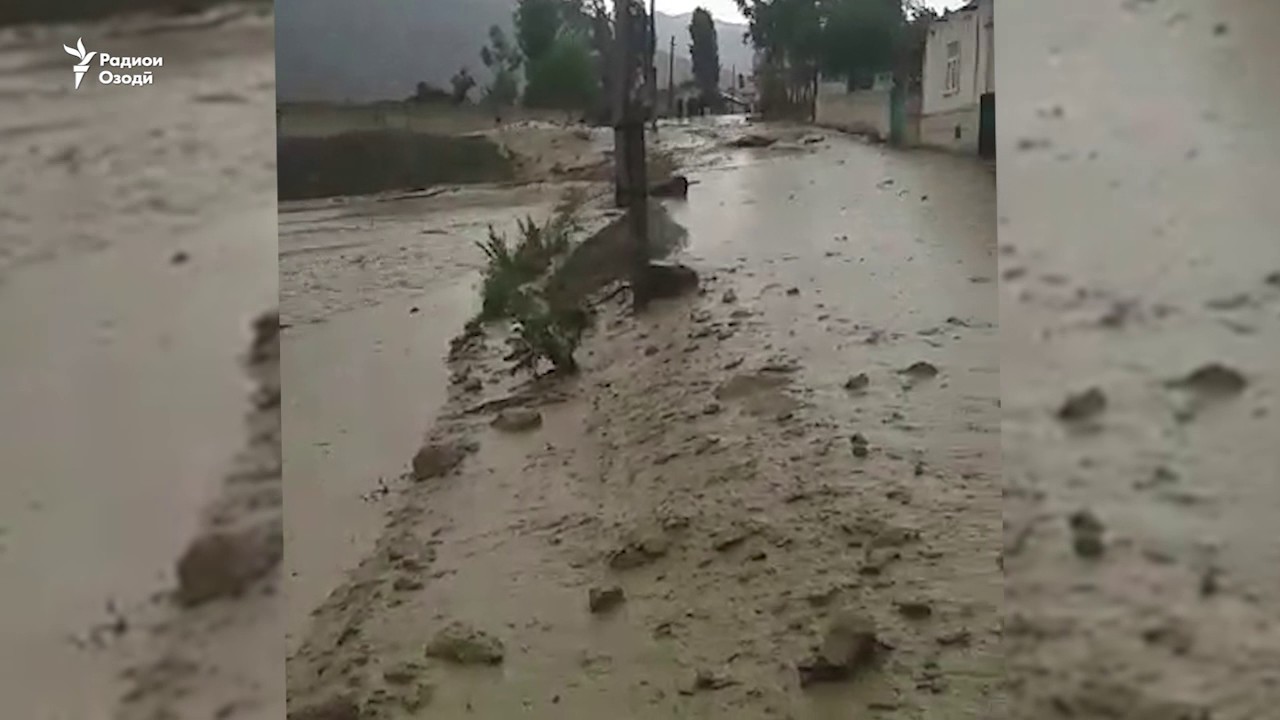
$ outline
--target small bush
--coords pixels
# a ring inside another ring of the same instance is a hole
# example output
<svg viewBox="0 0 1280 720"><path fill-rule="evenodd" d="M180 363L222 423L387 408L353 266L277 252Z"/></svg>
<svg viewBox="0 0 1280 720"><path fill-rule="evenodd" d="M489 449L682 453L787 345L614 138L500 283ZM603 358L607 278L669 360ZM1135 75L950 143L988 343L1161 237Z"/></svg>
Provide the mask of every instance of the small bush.
<svg viewBox="0 0 1280 720"><path fill-rule="evenodd" d="M512 372L526 371L536 372L541 362L549 362L558 373L575 373L578 368L574 354L579 345L588 323L587 313L579 307L558 307L550 305L543 296L524 291L517 293L513 308L514 334L510 341L512 351L508 358L513 362Z"/></svg>
<svg viewBox="0 0 1280 720"><path fill-rule="evenodd" d="M544 225L539 225L531 216L518 221L519 240L514 248L490 225L488 239L478 244L487 258L482 291L482 318L488 320L511 316L516 295L520 289L542 277L556 259L569 251L573 233L579 229L579 211L585 199L585 194L569 192L561 201L554 214Z"/></svg>

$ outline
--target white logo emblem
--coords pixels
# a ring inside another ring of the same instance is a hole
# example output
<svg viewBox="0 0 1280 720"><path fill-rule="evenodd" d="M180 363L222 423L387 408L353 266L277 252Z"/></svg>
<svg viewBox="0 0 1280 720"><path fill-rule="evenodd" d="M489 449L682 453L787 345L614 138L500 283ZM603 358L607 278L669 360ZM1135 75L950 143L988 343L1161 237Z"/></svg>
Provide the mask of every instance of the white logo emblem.
<svg viewBox="0 0 1280 720"><path fill-rule="evenodd" d="M66 52L79 60L73 67L75 88L78 89L82 81L84 76L89 68L89 63L97 52L86 52L81 38L78 38L75 49L64 44L63 47Z"/></svg>

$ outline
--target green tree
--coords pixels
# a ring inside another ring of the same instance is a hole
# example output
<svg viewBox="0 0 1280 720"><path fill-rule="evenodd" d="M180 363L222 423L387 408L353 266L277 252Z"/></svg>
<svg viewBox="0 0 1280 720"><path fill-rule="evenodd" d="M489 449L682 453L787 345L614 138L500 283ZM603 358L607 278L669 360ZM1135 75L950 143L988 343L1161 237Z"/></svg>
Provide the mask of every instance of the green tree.
<svg viewBox="0 0 1280 720"><path fill-rule="evenodd" d="M513 105L518 96L519 88L517 75L522 65L522 58L518 50L510 42L500 26L494 25L489 30L489 44L481 48L481 59L485 66L492 72L493 76L485 95L487 102L499 108Z"/></svg>
<svg viewBox="0 0 1280 720"><path fill-rule="evenodd" d="M572 6L565 0L519 0L513 18L516 41L519 49L526 61L532 64L543 58L551 51L564 26L568 10Z"/></svg>
<svg viewBox="0 0 1280 720"><path fill-rule="evenodd" d="M452 92L451 99L454 105L459 105L467 102L469 91L476 86L476 81L471 75L467 67L462 67L451 79Z"/></svg>
<svg viewBox="0 0 1280 720"><path fill-rule="evenodd" d="M599 98L600 90L599 76L588 40L577 32L562 32L555 40L544 56L526 66L528 81L525 93L525 104L532 107L566 110L590 110Z"/></svg>
<svg viewBox="0 0 1280 720"><path fill-rule="evenodd" d="M694 10L689 27L691 39L690 51L694 77L698 85L703 102L710 107L719 107L719 82L721 70L718 49L718 43L714 21L710 13L705 8L699 7Z"/></svg>

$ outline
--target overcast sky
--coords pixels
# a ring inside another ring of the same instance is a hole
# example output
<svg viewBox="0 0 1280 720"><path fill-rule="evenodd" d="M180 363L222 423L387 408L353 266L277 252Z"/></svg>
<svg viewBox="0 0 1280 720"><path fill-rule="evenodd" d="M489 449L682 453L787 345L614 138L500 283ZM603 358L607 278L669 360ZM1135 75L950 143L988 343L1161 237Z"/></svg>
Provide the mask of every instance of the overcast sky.
<svg viewBox="0 0 1280 720"><path fill-rule="evenodd" d="M678 15L690 12L698 6L706 7L716 19L734 22L745 22L738 10L734 0L656 0L656 7L658 11L672 15ZM965 4L968 0L926 0L925 4L940 10L957 8Z"/></svg>

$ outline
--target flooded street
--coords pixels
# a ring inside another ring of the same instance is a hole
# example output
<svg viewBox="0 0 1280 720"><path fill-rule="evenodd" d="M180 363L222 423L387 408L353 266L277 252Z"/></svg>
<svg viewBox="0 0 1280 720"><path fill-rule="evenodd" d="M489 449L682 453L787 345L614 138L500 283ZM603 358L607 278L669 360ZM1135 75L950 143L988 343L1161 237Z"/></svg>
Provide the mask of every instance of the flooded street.
<svg viewBox="0 0 1280 720"><path fill-rule="evenodd" d="M35 718L107 718L128 684L118 674L133 661L155 654L148 626L175 582L174 563L200 526L202 510L218 495L219 482L245 439L242 419L251 387L240 365L253 317L276 302L273 174L269 106L272 96L271 23L250 13L214 31L164 31L144 21L110 22L85 27L35 28L1 37L0 214L8 231L0 246L0 331L9 339L0 350L0 452L7 480L0 489L0 632L7 640L0 654L0 688L6 715ZM89 85L74 92L61 44L79 36L98 49L168 55L165 75L145 89Z"/></svg>
<svg viewBox="0 0 1280 720"><path fill-rule="evenodd" d="M682 161L695 184L687 202L669 201L666 212L687 233L673 257L699 271L704 289L697 297L664 301L639 318L607 300L579 354L582 376L513 395L496 340L453 355L448 372L480 381L452 385L427 437L428 447L461 448L460 464L442 477L394 486L385 501L387 525L342 582L319 603L287 666L291 709L356 701L370 717L652 716L836 718L863 711L903 717L988 718L1001 703L997 356L993 171L976 161L928 153L897 153L801 128L759 127L783 139L767 150L727 150L725 142L747 129L740 122L661 129L660 144L687 144ZM432 265L388 261L436 246L447 257L465 257L452 231L412 243L410 228L480 227L514 218L471 202L441 216L428 204L457 202L439 196L394 220L329 209L328 222L352 227L326 260L299 254L296 287L313 287L331 308L364 304L338 291L358 268L399 268L385 310L353 310L287 331L319 338L324 325L382 318L381 343L346 349L346 367L383 367L380 355L400 356L410 343L390 341L433 276ZM810 646L851 614L876 627L880 669L852 683L807 686ZM349 409L336 429L312 435L330 453L373 445L353 436L402 412ZM540 425L521 434L494 429L486 400L536 411ZM349 477L349 497L370 489L378 476L408 467L415 445L393 458L372 459L364 478ZM435 370L423 368L420 389L402 388L402 407L420 406L425 429ZM443 652L501 660L490 668L433 659ZM389 373L373 382L366 394L381 397ZM285 453L310 453L299 434ZM423 318L418 333L435 335L434 318ZM382 230L362 235L362 221Z"/></svg>
<svg viewBox="0 0 1280 720"><path fill-rule="evenodd" d="M1269 529L1280 510L1280 455L1275 444L1280 383L1280 256L1272 189L1280 148L1274 129L1278 90L1269 38L1280 29L1280 8L1268 3L1224 0L1215 2L1123 3L1104 9L1038 5L1033 15L1015 5L1000 23L1036 31L1000 34L999 56L1025 58L1033 72L1002 74L1001 139L1001 379L1009 677L1018 717L1208 717L1231 720L1274 716L1280 693L1279 535Z"/></svg>

